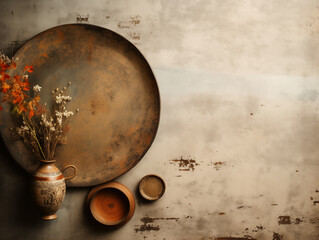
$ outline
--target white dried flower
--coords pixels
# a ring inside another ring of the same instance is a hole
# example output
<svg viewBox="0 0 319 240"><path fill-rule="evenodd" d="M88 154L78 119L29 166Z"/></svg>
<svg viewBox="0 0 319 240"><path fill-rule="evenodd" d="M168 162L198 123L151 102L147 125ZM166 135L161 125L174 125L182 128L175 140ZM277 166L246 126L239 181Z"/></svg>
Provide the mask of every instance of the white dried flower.
<svg viewBox="0 0 319 240"><path fill-rule="evenodd" d="M16 128L17 133L20 135L25 132L29 130L30 129L26 126L23 126Z"/></svg>
<svg viewBox="0 0 319 240"><path fill-rule="evenodd" d="M53 127L50 127L50 131L53 131L51 132L55 131L55 127L51 126Z"/></svg>
<svg viewBox="0 0 319 240"><path fill-rule="evenodd" d="M24 79L28 79L28 75L24 75L23 77Z"/></svg>
<svg viewBox="0 0 319 240"><path fill-rule="evenodd" d="M57 104L66 103L64 102L71 101L72 98L70 96L66 96L59 94L59 95L55 97L55 100Z"/></svg>
<svg viewBox="0 0 319 240"><path fill-rule="evenodd" d="M63 114L63 113L56 110L55 112L57 117L60 118L62 118Z"/></svg>
<svg viewBox="0 0 319 240"><path fill-rule="evenodd" d="M80 111L79 107L77 110L76 108L76 112L79 112Z"/></svg>
<svg viewBox="0 0 319 240"><path fill-rule="evenodd" d="M8 57L4 54L2 54L1 53L0 58L6 62L6 63L10 63L11 61L12 60L8 58L10 57Z"/></svg>
<svg viewBox="0 0 319 240"><path fill-rule="evenodd" d="M66 111L66 109L63 113L63 116L67 118L73 115L73 112L71 111Z"/></svg>
<svg viewBox="0 0 319 240"><path fill-rule="evenodd" d="M28 131L30 129L26 126L22 126L21 129L23 131Z"/></svg>
<svg viewBox="0 0 319 240"><path fill-rule="evenodd" d="M62 125L62 121L63 113L60 112L56 110L55 112L57 117L57 121L59 125Z"/></svg>
<svg viewBox="0 0 319 240"><path fill-rule="evenodd" d="M45 119L44 124L46 127L52 127L53 126L52 122L46 121Z"/></svg>
<svg viewBox="0 0 319 240"><path fill-rule="evenodd" d="M41 88L38 84L34 86L33 85L33 90L37 92L40 92L42 87Z"/></svg>
<svg viewBox="0 0 319 240"><path fill-rule="evenodd" d="M55 97L55 100L57 104L61 104L63 101L63 97L62 99L61 94L59 94L59 95Z"/></svg>

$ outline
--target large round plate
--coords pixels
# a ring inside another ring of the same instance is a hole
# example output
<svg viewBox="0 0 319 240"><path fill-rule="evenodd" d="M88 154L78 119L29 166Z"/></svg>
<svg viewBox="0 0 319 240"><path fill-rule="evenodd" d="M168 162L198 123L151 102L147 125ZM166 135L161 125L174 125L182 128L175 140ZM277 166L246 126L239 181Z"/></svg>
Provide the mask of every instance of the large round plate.
<svg viewBox="0 0 319 240"><path fill-rule="evenodd" d="M68 105L69 110L81 109L72 117L66 145L58 146L56 154L56 164L60 169L69 164L74 164L78 170L77 176L67 182L67 186L90 186L109 181L128 171L139 162L151 145L155 137L159 123L160 107L159 93L156 81L150 67L145 59L135 46L119 35L109 30L97 26L85 24L69 24L52 28L37 35L25 43L13 56L20 59L17 63L19 72L25 65L33 65L35 70L30 76L30 83L42 85L41 99L51 105L51 91L56 88L62 88L71 80L70 93L72 100ZM3 111L1 132L5 143L16 161L29 172L33 172L37 168L38 164L29 149L24 145L22 140L11 136L9 129L12 125L10 114Z"/></svg>

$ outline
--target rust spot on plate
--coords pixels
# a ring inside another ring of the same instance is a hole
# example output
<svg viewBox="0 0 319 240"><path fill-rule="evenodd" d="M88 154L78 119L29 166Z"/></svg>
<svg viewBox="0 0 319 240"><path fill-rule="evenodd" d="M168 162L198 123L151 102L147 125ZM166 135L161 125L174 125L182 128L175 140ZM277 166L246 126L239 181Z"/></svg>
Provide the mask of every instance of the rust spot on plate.
<svg viewBox="0 0 319 240"><path fill-rule="evenodd" d="M180 171L191 171L189 170L193 171L195 170L195 166L196 166L200 165L195 161L197 160L191 159L184 159L182 156L180 159L176 159L170 160L170 164L174 164L172 165L178 164L179 170Z"/></svg>
<svg viewBox="0 0 319 240"><path fill-rule="evenodd" d="M291 221L290 216L279 216L278 219L278 224L280 225L284 225L291 224Z"/></svg>

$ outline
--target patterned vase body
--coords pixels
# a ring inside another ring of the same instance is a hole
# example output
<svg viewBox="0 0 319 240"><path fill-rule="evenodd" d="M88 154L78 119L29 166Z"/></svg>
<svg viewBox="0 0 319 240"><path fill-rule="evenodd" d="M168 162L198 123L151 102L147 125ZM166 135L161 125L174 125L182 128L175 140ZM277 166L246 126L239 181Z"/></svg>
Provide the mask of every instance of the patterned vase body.
<svg viewBox="0 0 319 240"><path fill-rule="evenodd" d="M35 200L35 202L39 209L41 214L41 218L45 220L52 220L57 218L56 213L62 203L65 196L66 188L65 179L62 173L67 167L73 167L75 170L75 174L71 177L66 178L68 179L74 177L76 173L76 169L72 164L64 168L62 172L54 165L55 160L41 160L40 166L37 169L33 174L32 189Z"/></svg>

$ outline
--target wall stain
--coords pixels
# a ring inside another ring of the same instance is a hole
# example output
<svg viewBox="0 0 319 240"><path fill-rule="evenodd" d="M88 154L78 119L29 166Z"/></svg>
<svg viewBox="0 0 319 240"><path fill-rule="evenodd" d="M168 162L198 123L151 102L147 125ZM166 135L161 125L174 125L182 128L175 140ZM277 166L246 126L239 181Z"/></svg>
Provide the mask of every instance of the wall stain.
<svg viewBox="0 0 319 240"><path fill-rule="evenodd" d="M238 206L237 209L248 208L252 208L252 206L245 206L241 205L243 206Z"/></svg>
<svg viewBox="0 0 319 240"><path fill-rule="evenodd" d="M319 224L319 217L314 217L316 218L310 218L309 221L310 224Z"/></svg>
<svg viewBox="0 0 319 240"><path fill-rule="evenodd" d="M256 240L256 239L248 235L244 235L244 237L218 237L214 239L216 240Z"/></svg>
<svg viewBox="0 0 319 240"><path fill-rule="evenodd" d="M273 240L283 240L283 235L279 234L280 233L273 232Z"/></svg>
<svg viewBox="0 0 319 240"><path fill-rule="evenodd" d="M127 24L128 23L124 21L120 21L117 23L117 27L123 29L123 28L127 28L127 29L131 27Z"/></svg>
<svg viewBox="0 0 319 240"><path fill-rule="evenodd" d="M256 232L266 229L264 227L260 225L261 226L256 226L256 228L252 230L252 232Z"/></svg>
<svg viewBox="0 0 319 240"><path fill-rule="evenodd" d="M316 207L317 204L319 204L319 201L318 200L314 200L316 201L313 201L313 203Z"/></svg>
<svg viewBox="0 0 319 240"><path fill-rule="evenodd" d="M294 222L295 224L299 224L303 222L304 222L304 218L303 217L301 218L296 218Z"/></svg>
<svg viewBox="0 0 319 240"><path fill-rule="evenodd" d="M221 212L217 214L221 215L225 215L227 213Z"/></svg>
<svg viewBox="0 0 319 240"><path fill-rule="evenodd" d="M195 161L197 160L191 159L184 159L182 156L180 159L176 159L170 160L170 164L176 165L177 163L180 171L193 171L195 170L195 166L199 166L199 164Z"/></svg>
<svg viewBox="0 0 319 240"><path fill-rule="evenodd" d="M297 217L293 220L290 216L279 216L278 219L278 224L281 225L297 224L297 225L301 223L304 223L308 220L304 217ZM310 220L309 221L310 223Z"/></svg>
<svg viewBox="0 0 319 240"><path fill-rule="evenodd" d="M127 38L133 40L140 40L141 38L141 33L135 32L130 32L132 33L127 33Z"/></svg>
<svg viewBox="0 0 319 240"><path fill-rule="evenodd" d="M132 17L131 16L131 20L130 23L134 25L134 26L138 24L140 24L141 20L140 21L141 16L137 15Z"/></svg>
<svg viewBox="0 0 319 240"><path fill-rule="evenodd" d="M214 162L213 165L214 167L217 171L220 170L221 167L226 165L226 162L225 162L217 161L219 162Z"/></svg>
<svg viewBox="0 0 319 240"><path fill-rule="evenodd" d="M138 227L140 228L136 228L134 229L136 233L139 232L143 232L148 231L146 232L153 231L159 231L161 226L157 225L150 224L155 222L154 221L162 220L165 221L169 221L173 220L177 222L179 221L179 218L172 217L164 218L160 217L154 218L148 216L144 216L146 217L141 218L141 222L143 222L143 224Z"/></svg>
<svg viewBox="0 0 319 240"><path fill-rule="evenodd" d="M280 225L284 225L291 224L291 221L290 216L279 216L278 219L278 224Z"/></svg>
<svg viewBox="0 0 319 240"><path fill-rule="evenodd" d="M79 23L85 22L88 23L89 21L89 14L85 15L78 14L76 18L76 22Z"/></svg>
<svg viewBox="0 0 319 240"><path fill-rule="evenodd" d="M132 16L131 15L130 20L122 20L118 21L117 26L117 27L122 29L124 28L128 29L132 26L134 27L139 24L140 24L141 20L140 21L141 17L142 16L136 15L137 16Z"/></svg>

